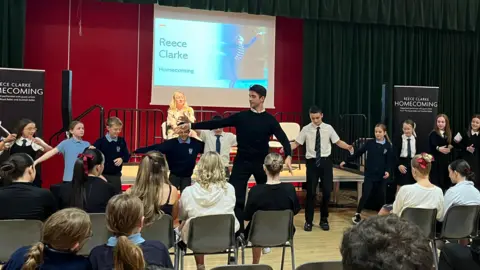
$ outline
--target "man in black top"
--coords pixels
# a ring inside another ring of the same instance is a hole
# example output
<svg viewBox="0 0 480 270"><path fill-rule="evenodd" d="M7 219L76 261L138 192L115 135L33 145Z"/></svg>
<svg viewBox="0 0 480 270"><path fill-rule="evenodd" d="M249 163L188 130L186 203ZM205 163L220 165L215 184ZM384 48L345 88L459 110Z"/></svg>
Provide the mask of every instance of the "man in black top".
<svg viewBox="0 0 480 270"><path fill-rule="evenodd" d="M144 154L150 151L157 151L163 153L166 157L170 172L169 181L182 192L186 187L191 185L191 177L195 167L198 154L202 154L204 151L204 143L192 137L189 137L190 129L179 132L179 137L168 140L160 144L157 144L135 150L135 153L142 153Z"/></svg>
<svg viewBox="0 0 480 270"><path fill-rule="evenodd" d="M269 151L269 147L268 142L273 134L280 141L284 148L286 158L285 163L291 172L291 148L287 137L277 120L270 114L265 111L264 106L264 102L266 95L266 90L263 86L255 85L249 89L249 100L251 109L240 112L223 119L187 124L182 124L177 127L176 132L181 132L190 128L197 130L210 130L227 127L235 127L236 131L238 148L229 182L235 187L236 195L236 205L235 210L236 216L241 225L241 230L243 230L243 211L245 203L246 189L249 178L253 174L257 183L262 184L266 183L267 179L266 175L263 169L263 161ZM189 122L184 117L182 121Z"/></svg>

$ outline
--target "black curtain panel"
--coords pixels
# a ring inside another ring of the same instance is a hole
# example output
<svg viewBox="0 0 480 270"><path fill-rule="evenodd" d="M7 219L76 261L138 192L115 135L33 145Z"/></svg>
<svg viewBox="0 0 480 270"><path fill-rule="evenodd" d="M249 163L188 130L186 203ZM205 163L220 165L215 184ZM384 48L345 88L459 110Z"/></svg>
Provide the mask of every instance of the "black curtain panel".
<svg viewBox="0 0 480 270"><path fill-rule="evenodd" d="M4 67L19 68L23 67L23 56L25 29L25 22L26 0L2 0L0 3L0 67Z"/></svg>
<svg viewBox="0 0 480 270"><path fill-rule="evenodd" d="M381 120L382 85L386 83L390 86L399 85L440 86L439 112L443 112L450 116L454 132L464 129L469 126L471 114L480 112L480 78L479 74L480 58L480 37L477 33L469 31L455 31L412 27L318 21L314 20L305 20L304 25L303 105L306 119L309 105L315 104L323 108L326 115L332 123L339 124L339 115L353 113L365 114L368 118L369 134L373 134L373 126Z"/></svg>

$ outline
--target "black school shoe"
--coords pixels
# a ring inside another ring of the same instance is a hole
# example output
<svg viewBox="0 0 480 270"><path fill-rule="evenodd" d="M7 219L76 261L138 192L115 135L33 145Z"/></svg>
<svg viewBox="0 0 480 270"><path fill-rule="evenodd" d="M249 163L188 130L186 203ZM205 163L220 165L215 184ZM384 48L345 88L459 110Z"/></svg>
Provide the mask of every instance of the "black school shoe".
<svg viewBox="0 0 480 270"><path fill-rule="evenodd" d="M311 230L312 232L312 224L307 222L306 222L304 226L304 231L310 232Z"/></svg>
<svg viewBox="0 0 480 270"><path fill-rule="evenodd" d="M330 227L329 226L328 219L326 218L321 218L320 223L319 225L321 229L325 231L329 231Z"/></svg>

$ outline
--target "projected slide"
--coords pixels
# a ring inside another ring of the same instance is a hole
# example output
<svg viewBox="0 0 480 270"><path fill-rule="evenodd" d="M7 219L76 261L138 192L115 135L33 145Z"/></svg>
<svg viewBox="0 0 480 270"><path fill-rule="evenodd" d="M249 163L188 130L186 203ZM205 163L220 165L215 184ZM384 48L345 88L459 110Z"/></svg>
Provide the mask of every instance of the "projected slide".
<svg viewBox="0 0 480 270"><path fill-rule="evenodd" d="M271 56L270 44L264 40L269 35L267 27L258 26L229 24L210 22L155 18L154 27L154 85L159 86L219 88L242 89L247 89L254 84L259 84L269 88L269 60Z"/></svg>

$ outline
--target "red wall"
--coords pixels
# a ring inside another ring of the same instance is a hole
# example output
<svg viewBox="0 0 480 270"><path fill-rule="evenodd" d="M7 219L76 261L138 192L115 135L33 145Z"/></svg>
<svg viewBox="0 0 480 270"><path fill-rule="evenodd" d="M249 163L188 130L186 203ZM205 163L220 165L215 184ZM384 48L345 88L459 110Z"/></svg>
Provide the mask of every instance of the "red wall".
<svg viewBox="0 0 480 270"><path fill-rule="evenodd" d="M61 70L71 69L73 73L72 92L73 117L78 115L93 104L101 104L107 112L112 108L136 108L138 99L138 108L154 108L167 109L163 106L149 106L151 90L151 69L153 38L153 5L142 5L100 2L96 0L71 0L71 7L69 1L47 0L27 0L27 11L25 57L24 68L41 69L46 70L46 77L44 115L44 134L45 140L61 128ZM292 112L302 112L302 21L278 17L277 21L276 44L275 111ZM48 161L43 166L43 179L47 186L60 181L63 170L62 159L56 156L55 161ZM98 137L98 114L94 114L83 120L86 126L85 140L92 142ZM229 108L205 108L223 112ZM137 89L137 66L139 72Z"/></svg>

